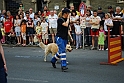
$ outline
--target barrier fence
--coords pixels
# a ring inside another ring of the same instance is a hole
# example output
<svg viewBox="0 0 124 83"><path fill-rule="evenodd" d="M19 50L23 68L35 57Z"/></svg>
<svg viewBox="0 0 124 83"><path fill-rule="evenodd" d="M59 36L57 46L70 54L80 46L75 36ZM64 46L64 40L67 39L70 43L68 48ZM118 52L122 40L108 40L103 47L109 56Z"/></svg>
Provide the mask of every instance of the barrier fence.
<svg viewBox="0 0 124 83"><path fill-rule="evenodd" d="M123 61L124 59L123 57L122 59L122 49L121 42L122 44L122 40L121 36L122 38L121 34L116 37L111 38L110 35L110 28L108 28L108 37L109 35L108 40L108 62L102 62L99 64L103 65L107 64L105 65L117 65L117 63Z"/></svg>

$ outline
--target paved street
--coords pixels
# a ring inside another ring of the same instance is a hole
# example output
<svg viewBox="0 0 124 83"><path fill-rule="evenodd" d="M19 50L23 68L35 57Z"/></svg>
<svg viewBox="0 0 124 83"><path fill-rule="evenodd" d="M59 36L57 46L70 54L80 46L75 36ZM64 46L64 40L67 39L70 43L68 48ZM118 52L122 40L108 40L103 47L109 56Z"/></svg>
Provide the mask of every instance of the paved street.
<svg viewBox="0 0 124 83"><path fill-rule="evenodd" d="M118 64L118 66L102 65L100 65L100 62L106 62L107 60L107 51L88 50L84 50L80 49L81 50L76 50L74 49L71 53L67 53L67 59L69 63L68 68L69 68L67 72L61 72L60 67L60 63L57 63L57 67L56 69L52 68L50 61L51 57L51 55L49 55L46 62L43 61L43 57L44 53L42 49L38 47L4 47L5 55L7 61L8 73L8 83L123 83L124 81L124 61ZM124 58L124 55L123 56Z"/></svg>

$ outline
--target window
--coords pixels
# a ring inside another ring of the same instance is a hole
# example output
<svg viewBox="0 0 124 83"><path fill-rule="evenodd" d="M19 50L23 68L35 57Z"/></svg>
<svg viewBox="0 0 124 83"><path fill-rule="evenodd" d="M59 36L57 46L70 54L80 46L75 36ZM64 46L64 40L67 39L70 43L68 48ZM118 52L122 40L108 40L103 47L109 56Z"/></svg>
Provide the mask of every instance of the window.
<svg viewBox="0 0 124 83"><path fill-rule="evenodd" d="M117 0L117 3L124 3L124 0Z"/></svg>

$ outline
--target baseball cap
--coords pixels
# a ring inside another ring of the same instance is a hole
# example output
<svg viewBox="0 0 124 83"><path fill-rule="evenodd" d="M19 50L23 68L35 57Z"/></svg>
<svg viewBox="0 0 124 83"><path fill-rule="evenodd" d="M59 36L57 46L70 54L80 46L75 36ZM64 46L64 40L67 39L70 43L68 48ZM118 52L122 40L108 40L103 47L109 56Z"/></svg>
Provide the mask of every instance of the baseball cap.
<svg viewBox="0 0 124 83"><path fill-rule="evenodd" d="M100 7L98 7L98 10L102 10L102 8Z"/></svg>
<svg viewBox="0 0 124 83"><path fill-rule="evenodd" d="M68 8L64 8L62 11L62 13L70 13L70 10Z"/></svg>
<svg viewBox="0 0 124 83"><path fill-rule="evenodd" d="M112 9L112 6L108 6L108 9Z"/></svg>

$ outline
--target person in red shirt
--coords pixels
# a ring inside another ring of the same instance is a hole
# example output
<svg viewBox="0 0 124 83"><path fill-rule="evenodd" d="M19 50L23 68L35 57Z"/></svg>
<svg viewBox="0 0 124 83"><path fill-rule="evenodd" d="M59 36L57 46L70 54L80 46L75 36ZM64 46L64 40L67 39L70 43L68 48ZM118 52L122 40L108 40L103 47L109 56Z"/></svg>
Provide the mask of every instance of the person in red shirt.
<svg viewBox="0 0 124 83"><path fill-rule="evenodd" d="M11 30L12 30L13 25L11 21L10 22L9 17L7 17L5 22L4 25L5 38L7 44L7 42L9 39L8 40L8 35L9 35Z"/></svg>
<svg viewBox="0 0 124 83"><path fill-rule="evenodd" d="M7 11L7 16L12 23L13 23L14 18L12 17L14 16L12 16L10 11Z"/></svg>

